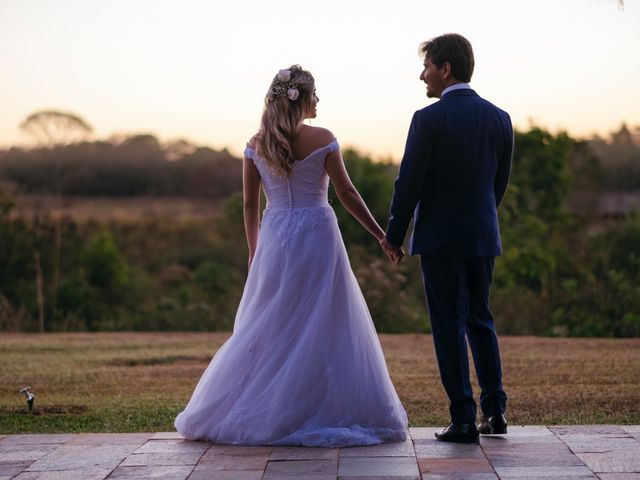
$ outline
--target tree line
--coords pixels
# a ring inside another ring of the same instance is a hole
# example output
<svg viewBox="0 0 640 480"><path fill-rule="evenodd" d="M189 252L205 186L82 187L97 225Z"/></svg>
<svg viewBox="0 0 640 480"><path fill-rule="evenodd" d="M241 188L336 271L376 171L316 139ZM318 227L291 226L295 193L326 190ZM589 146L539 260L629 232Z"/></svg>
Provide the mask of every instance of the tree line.
<svg viewBox="0 0 640 480"><path fill-rule="evenodd" d="M242 222L241 161L227 153L185 144L166 146L146 134L105 142L86 142L39 149L12 149L0 152L0 185L6 186L0 200L0 330L34 331L165 330L230 330L246 276L246 250ZM640 143L632 130L611 139L576 140L563 133L554 134L534 126L527 131L516 132L514 162L508 190L499 212L505 255L496 262L492 299L498 330L508 334L629 337L640 335L640 219L632 213L603 227L593 208L574 209L572 199L593 200L604 191L640 191L640 176L634 177L640 163ZM346 213L330 190L330 195L354 269L377 327L380 332L429 332L429 327L417 258L407 258L397 267L384 259L375 241ZM12 196L24 193L55 193L63 195L149 196L180 195L223 199L223 210L216 220L175 221L150 218L137 222L80 222L70 218L56 219L41 215L25 218L14 214ZM377 220L385 222L398 164L373 161L354 149L343 151L348 171Z"/></svg>
<svg viewBox="0 0 640 480"><path fill-rule="evenodd" d="M137 196L185 196L215 198L223 198L241 189L241 165L227 150L217 151L207 147L197 147L183 141L162 145L153 135L134 135L109 141L82 142L66 145L28 149L13 148L0 152L0 176L6 188L18 193L37 194L59 194L69 196L107 196L114 197Z"/></svg>

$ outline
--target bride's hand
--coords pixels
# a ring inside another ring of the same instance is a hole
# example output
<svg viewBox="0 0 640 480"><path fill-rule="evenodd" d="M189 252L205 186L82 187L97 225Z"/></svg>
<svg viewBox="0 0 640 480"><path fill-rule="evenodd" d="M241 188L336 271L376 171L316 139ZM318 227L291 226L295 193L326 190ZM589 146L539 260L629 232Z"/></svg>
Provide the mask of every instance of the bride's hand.
<svg viewBox="0 0 640 480"><path fill-rule="evenodd" d="M402 247L398 248L393 246L393 250L390 257L393 262L397 264L401 263L400 262L403 258L405 254L405 252L403 248Z"/></svg>
<svg viewBox="0 0 640 480"><path fill-rule="evenodd" d="M401 261L405 253L401 247L397 247L393 245L385 237L379 242L381 247L385 253L391 261L397 264Z"/></svg>

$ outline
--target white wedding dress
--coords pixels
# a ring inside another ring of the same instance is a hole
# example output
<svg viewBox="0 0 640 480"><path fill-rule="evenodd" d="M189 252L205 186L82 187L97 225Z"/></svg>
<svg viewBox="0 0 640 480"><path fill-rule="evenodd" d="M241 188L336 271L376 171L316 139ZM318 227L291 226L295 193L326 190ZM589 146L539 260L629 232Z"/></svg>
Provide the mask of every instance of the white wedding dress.
<svg viewBox="0 0 640 480"><path fill-rule="evenodd" d="M260 228L257 247L235 320L233 334L214 356L198 383L188 404L175 420L176 430L185 437L223 443L255 445L350 446L404 441L407 431L407 416L390 379L377 334L368 309L350 265L334 212L327 199L329 179L324 166L326 155L340 147L336 140L293 165L289 179L277 176L249 146L244 155L253 160L260 174L267 201Z"/></svg>

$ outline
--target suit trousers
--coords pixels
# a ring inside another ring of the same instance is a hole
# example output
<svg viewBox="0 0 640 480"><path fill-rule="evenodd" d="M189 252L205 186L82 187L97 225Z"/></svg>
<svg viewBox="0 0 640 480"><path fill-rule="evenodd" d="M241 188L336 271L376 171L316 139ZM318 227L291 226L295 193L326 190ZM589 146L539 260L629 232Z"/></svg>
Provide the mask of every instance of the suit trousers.
<svg viewBox="0 0 640 480"><path fill-rule="evenodd" d="M504 413L507 399L502 383L502 373L498 341L492 314L489 307L489 296L495 257L456 258L427 255L421 255L421 265L436 354L442 382L450 401L450 411L452 423L475 423L477 409L469 377L469 364L467 352L467 340L471 349L479 385L481 389L480 404L483 415L488 416Z"/></svg>

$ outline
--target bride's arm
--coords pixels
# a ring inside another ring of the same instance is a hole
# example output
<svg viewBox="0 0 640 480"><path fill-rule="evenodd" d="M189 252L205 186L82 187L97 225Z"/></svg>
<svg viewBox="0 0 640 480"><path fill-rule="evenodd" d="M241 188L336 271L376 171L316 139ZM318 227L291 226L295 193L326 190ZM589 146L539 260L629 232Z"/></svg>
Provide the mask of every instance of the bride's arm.
<svg viewBox="0 0 640 480"><path fill-rule="evenodd" d="M258 238L259 222L260 194L260 178L259 173L252 159L245 157L243 163L243 203L244 223L249 255L248 263L250 268L255 252Z"/></svg>
<svg viewBox="0 0 640 480"><path fill-rule="evenodd" d="M325 167L338 198L344 207L360 222L362 226L380 242L385 238L385 233L373 217L361 196L352 183L350 178L347 172L339 149L330 153L327 157L325 163Z"/></svg>

